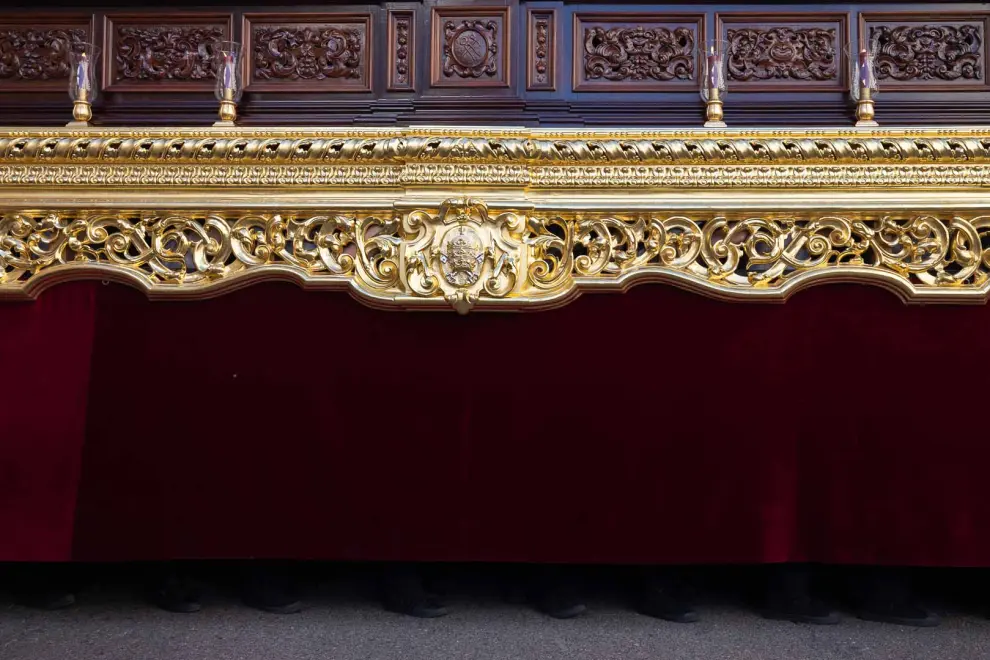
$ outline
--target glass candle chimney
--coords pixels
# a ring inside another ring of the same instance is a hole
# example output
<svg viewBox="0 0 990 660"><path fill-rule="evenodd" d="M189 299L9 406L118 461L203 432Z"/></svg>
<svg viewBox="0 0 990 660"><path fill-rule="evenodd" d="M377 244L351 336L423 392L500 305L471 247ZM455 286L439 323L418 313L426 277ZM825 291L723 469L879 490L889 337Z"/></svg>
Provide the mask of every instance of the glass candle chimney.
<svg viewBox="0 0 990 660"><path fill-rule="evenodd" d="M92 117L92 105L96 100L99 93L99 85L97 77L100 49L92 43L74 43L69 52L70 79L69 93L73 103L73 125L87 125Z"/></svg>
<svg viewBox="0 0 990 660"><path fill-rule="evenodd" d="M242 85L241 46L238 42L222 41L215 43L213 51L213 61L216 80L215 91L216 97L220 104L219 116L221 125L231 125L237 118L237 103L241 100L243 92Z"/></svg>
<svg viewBox="0 0 990 660"><path fill-rule="evenodd" d="M879 88L876 72L876 63L878 52L878 45L875 41L865 46L856 47L852 45L846 49L850 70L850 95L856 103L856 126L877 126L875 119L875 101Z"/></svg>
<svg viewBox="0 0 990 660"><path fill-rule="evenodd" d="M701 90L701 98L706 104L706 127L725 127L723 107L725 97L727 93L726 74L726 41L712 40L707 42L702 60L704 69Z"/></svg>

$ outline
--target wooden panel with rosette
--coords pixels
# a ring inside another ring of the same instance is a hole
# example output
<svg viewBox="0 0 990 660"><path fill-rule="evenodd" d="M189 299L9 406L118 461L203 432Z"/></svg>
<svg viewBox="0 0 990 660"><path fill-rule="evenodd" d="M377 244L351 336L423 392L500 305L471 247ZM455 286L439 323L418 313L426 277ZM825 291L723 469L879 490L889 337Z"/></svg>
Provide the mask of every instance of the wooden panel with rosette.
<svg viewBox="0 0 990 660"><path fill-rule="evenodd" d="M508 87L510 83L510 7L462 7L443 6L432 8L431 86L436 87L458 87L467 88L490 87Z"/></svg>

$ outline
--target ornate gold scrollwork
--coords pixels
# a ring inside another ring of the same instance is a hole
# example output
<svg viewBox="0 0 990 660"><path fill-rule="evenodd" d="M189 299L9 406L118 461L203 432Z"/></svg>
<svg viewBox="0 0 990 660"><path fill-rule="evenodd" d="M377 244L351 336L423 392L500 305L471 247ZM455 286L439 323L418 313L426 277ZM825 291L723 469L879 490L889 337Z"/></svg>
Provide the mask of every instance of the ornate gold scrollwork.
<svg viewBox="0 0 990 660"><path fill-rule="evenodd" d="M780 300L811 284L836 280L876 283L916 302L985 302L990 290L990 246L986 190L990 185L990 130L966 128L677 131L412 127L327 129L0 129L0 298L30 298L52 283L73 278L117 279L142 288L152 297L202 298L265 278L289 279L312 289L347 289L373 306L400 308L539 309L561 305L584 291L621 291L638 282L661 280L727 300Z"/></svg>
<svg viewBox="0 0 990 660"><path fill-rule="evenodd" d="M863 212L807 216L628 213L561 213L546 215L510 209L495 214L479 199L449 199L437 207L399 211L329 210L317 213L233 213L13 212L0 215L0 297L35 296L49 279L115 275L161 296L213 295L243 278L288 277L314 288L349 288L373 304L431 308L451 306L462 314L474 308L543 308L559 305L584 290L622 290L636 281L666 280L724 299L781 300L807 284L835 279L880 283L912 301L986 300L990 282L990 215L905 215Z"/></svg>

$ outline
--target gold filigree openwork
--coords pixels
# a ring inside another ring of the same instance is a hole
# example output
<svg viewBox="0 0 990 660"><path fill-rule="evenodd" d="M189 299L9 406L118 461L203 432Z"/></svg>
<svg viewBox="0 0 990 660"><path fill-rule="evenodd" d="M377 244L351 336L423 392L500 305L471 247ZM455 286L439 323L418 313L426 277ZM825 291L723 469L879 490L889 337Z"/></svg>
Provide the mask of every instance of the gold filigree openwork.
<svg viewBox="0 0 990 660"><path fill-rule="evenodd" d="M5 297L31 297L51 282L78 276L121 280L144 288L157 297L211 296L231 287L268 277L294 280L307 287L348 289L375 306L410 308L497 309L541 309L561 305L583 291L622 290L640 281L667 281L723 299L783 300L794 290L822 281L851 280L880 284L913 301L985 301L990 279L990 215L853 213L806 215L723 215L698 212L672 215L659 212L613 213L546 213L509 208L494 212L479 199L454 198L435 207L372 212L359 209L329 209L318 212L248 213L124 213L119 211L47 212L27 211L4 213L0 219L0 293Z"/></svg>
<svg viewBox="0 0 990 660"><path fill-rule="evenodd" d="M0 129L0 299L31 298L53 282L82 278L119 280L144 289L151 298L202 298L261 280L291 280L309 288L347 290L373 306L395 309L542 309L561 305L585 291L622 291L639 282L663 281L727 300L778 301L809 285L833 281L876 283L913 302L985 302L990 291L987 222L990 212L990 130L975 128L752 130L617 130L411 127L326 129L172 128Z"/></svg>
<svg viewBox="0 0 990 660"><path fill-rule="evenodd" d="M570 222L557 218L536 220L529 223L536 235L532 242L536 254L531 273L535 285L553 288L569 276L579 278L677 272L727 293L754 289L785 291L791 283L820 274L831 277L849 269L861 274L894 275L913 290L968 287L980 292L989 279L990 251L982 246L990 237L990 216L939 218L928 214L904 218L823 216L810 219L753 217L734 219L717 216L701 221L684 216L625 219L610 217ZM563 232L553 233L554 226Z"/></svg>

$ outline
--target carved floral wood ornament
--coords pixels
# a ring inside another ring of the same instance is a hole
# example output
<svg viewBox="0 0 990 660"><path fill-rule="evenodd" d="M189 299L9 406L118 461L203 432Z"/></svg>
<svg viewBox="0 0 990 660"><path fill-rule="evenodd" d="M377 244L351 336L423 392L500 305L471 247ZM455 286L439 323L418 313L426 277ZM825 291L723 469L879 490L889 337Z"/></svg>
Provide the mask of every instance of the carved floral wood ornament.
<svg viewBox="0 0 990 660"><path fill-rule="evenodd" d="M321 14L248 14L244 16L245 49L248 66L247 89L251 91L297 90L304 92L319 91L366 92L372 89L371 66L372 14L325 13Z"/></svg>
<svg viewBox="0 0 990 660"><path fill-rule="evenodd" d="M661 91L679 89L697 89L699 82L697 71L700 45L703 49L704 14L671 14L658 12L638 14L614 13L575 13L573 19L573 82L575 91Z"/></svg>
<svg viewBox="0 0 990 660"><path fill-rule="evenodd" d="M114 81L193 82L212 80L215 76L211 66L212 49L214 44L225 39L225 29L221 26L184 26L116 25L114 39Z"/></svg>
<svg viewBox="0 0 990 660"><path fill-rule="evenodd" d="M878 79L898 82L939 81L946 83L984 81L983 43L984 37L981 24L946 25L923 24L919 25L874 25L870 27L870 37L877 47L876 68Z"/></svg>
<svg viewBox="0 0 990 660"><path fill-rule="evenodd" d="M253 36L254 78L264 80L288 80L361 79L364 74L362 70L364 45L364 34L360 29L334 26L316 27L307 26L295 27L261 26L256 29Z"/></svg>
<svg viewBox="0 0 990 660"><path fill-rule="evenodd" d="M104 16L104 38L106 42L107 89L116 92L138 91L147 92L204 91L212 88L215 77L212 60L216 44L229 38L232 31L231 15L199 13L165 18L147 14L113 14Z"/></svg>
<svg viewBox="0 0 990 660"><path fill-rule="evenodd" d="M27 83L50 83L61 86L69 77L69 54L72 44L87 42L88 29L82 28L59 28L49 29L24 26L2 26L0 30L0 86L18 82Z"/></svg>
<svg viewBox="0 0 990 660"><path fill-rule="evenodd" d="M730 79L738 82L789 80L822 81L834 80L839 77L836 29L775 27L770 29L750 28L728 28L727 33L727 66Z"/></svg>
<svg viewBox="0 0 990 660"><path fill-rule="evenodd" d="M629 81L641 81L650 79L658 81L681 80L693 80L695 72L694 50L695 43L693 30L686 28L645 27L644 26L611 28L591 27L584 29L584 69L587 80Z"/></svg>

